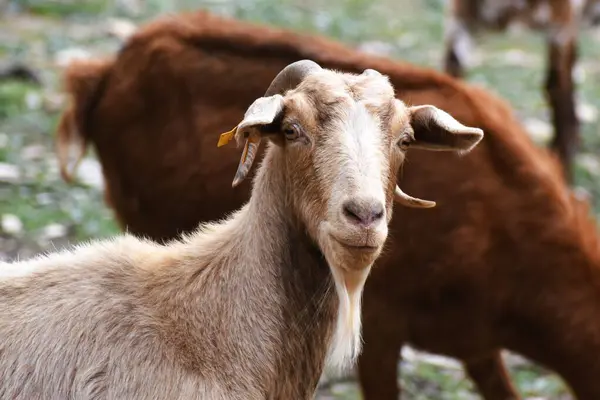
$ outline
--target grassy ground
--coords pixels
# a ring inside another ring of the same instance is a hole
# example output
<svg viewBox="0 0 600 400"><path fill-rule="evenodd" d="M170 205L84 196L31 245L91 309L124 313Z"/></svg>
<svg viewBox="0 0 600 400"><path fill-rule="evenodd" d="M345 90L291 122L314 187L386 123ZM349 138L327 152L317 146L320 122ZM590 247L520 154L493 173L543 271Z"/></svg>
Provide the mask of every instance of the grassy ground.
<svg viewBox="0 0 600 400"><path fill-rule="evenodd" d="M109 54L116 50L121 42L120 36L130 24L137 24L161 14L185 9L206 8L215 12L257 22L324 34L365 50L380 52L421 65L439 68L442 48L442 0L339 0L328 2L289 0L224 0L202 3L192 0L70 0L28 0L14 1L0 0L0 11L5 13L0 20L0 63L19 60L39 71L43 82L42 88L28 84L13 82L0 83L0 259L26 258L40 251L95 237L107 236L119 232L110 213L102 202L101 176L93 153L89 155L79 169L79 183L70 186L61 181L53 149L53 133L64 99L61 95L58 78L61 67L70 57ZM549 133L548 110L540 88L543 80L545 57L544 39L539 35L515 33L501 36L486 37L477 48L468 80L486 87L511 101L534 138L542 143ZM599 34L586 31L581 40L581 68L578 74L580 114L583 119L583 147L577 161L575 182L593 195L596 212L600 212L600 135L596 112L600 106L600 57ZM407 350L402 364L404 393L408 399L478 399L459 365L450 360ZM524 395L552 399L568 398L564 387L556 377L534 365L513 356L507 356L514 381ZM342 382L323 388L319 399L359 399L354 382Z"/></svg>

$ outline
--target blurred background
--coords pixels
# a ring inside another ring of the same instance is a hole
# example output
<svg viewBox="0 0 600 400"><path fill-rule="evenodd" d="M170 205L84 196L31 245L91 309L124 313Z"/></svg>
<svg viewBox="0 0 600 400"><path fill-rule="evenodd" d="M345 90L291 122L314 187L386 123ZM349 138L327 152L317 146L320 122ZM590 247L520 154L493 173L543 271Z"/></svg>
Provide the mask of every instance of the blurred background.
<svg viewBox="0 0 600 400"><path fill-rule="evenodd" d="M101 171L91 148L78 170L77 183L69 185L61 181L54 152L54 131L59 113L65 105L60 78L61 69L72 59L108 55L114 53L139 24L165 14L185 10L206 9L218 14L299 31L316 33L336 39L361 50L408 61L415 64L441 69L445 0L213 0L0 0L0 69L18 63L35 72L42 85L16 80L0 80L0 260L26 259L42 251L58 248L92 238L105 237L119 232L108 208L103 204ZM546 52L544 36L527 31L512 30L507 34L483 36L473 50L467 81L487 88L508 100L536 143L545 144L552 134L548 109L542 90ZM600 30L587 29L580 38L580 61L576 70L578 113L582 123L583 142L574 167L576 189L591 195L596 214L600 213L600 127L598 120L600 101ZM405 399L478 399L471 384L464 376L461 366L452 359L430 355L405 348L402 364L402 382ZM506 354L513 379L523 395L538 399L569 399L561 381L553 375L517 356ZM360 399L354 380L350 377L340 380L324 381L318 399Z"/></svg>

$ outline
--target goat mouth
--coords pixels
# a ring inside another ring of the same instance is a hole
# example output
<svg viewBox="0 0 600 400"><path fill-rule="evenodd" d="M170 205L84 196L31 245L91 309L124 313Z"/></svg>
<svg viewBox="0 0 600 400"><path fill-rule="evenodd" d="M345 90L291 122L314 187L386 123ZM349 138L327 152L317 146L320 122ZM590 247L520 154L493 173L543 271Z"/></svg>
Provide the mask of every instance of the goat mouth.
<svg viewBox="0 0 600 400"><path fill-rule="evenodd" d="M333 235L331 235L332 239L342 246L349 249L353 251L365 252L366 253L371 253L375 252L379 250L379 246L367 245L359 245L354 243L350 243L339 239Z"/></svg>

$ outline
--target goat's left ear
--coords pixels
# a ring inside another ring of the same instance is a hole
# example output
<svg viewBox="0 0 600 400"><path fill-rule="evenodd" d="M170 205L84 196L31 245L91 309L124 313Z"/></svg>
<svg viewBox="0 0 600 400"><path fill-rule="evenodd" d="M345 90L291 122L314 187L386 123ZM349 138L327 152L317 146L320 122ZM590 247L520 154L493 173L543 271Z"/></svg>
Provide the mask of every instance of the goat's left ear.
<svg viewBox="0 0 600 400"><path fill-rule="evenodd" d="M466 153L470 151L480 142L484 135L481 129L463 125L447 113L431 105L423 105L419 106L408 107L410 118L410 122L414 132L415 141L411 143L410 148L420 148L428 150L455 151L462 153Z"/></svg>
<svg viewBox="0 0 600 400"><path fill-rule="evenodd" d="M245 138L245 144L238 168L233 181L232 187L239 185L247 176L251 168L258 151L264 129L268 125L273 123L282 113L284 106L284 101L281 95L277 94L272 96L264 97L257 99L247 110L242 120L235 130L235 138L239 146Z"/></svg>
<svg viewBox="0 0 600 400"><path fill-rule="evenodd" d="M262 134L262 128L273 123L280 115L284 107L284 100L282 96L278 94L271 96L259 98L253 102L247 110L243 119L237 127L235 135L237 143L240 144L244 138L260 135Z"/></svg>

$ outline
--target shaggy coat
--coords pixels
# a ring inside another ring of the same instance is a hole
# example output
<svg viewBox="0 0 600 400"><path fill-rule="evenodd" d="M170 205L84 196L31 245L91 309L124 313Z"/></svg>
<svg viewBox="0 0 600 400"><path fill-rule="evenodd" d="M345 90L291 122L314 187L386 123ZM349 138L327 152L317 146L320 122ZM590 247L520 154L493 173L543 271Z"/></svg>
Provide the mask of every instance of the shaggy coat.
<svg viewBox="0 0 600 400"><path fill-rule="evenodd" d="M581 400L600 399L600 252L595 221L589 217L589 208L570 195L554 159L532 143L506 103L489 93L429 70L356 52L328 40L224 19L201 12L153 22L131 38L114 61L75 66L67 73L67 83L75 101L64 117L63 126L76 126L78 130L59 130L59 148L83 138L95 147L106 178L106 196L123 228L159 241L194 229L200 221L216 220L248 199L248 188L243 184L231 192L231 177L237 167L238 153L233 150L215 151L214 145L219 133L230 129L239 121L246 106L285 64L297 59L312 58L323 66L358 72L370 67L388 75L400 98L412 104L435 104L466 124L481 127L487 135L473 152L464 157L413 151L405 162L399 184L411 194L436 199L438 206L428 211L396 207L386 251L377 263L365 288L363 311L364 349L359 361L361 383L367 400L390 400L398 398L397 365L400 348L406 344L461 359L486 400L518 398L510 384L499 354L502 347L518 352L560 373Z"/></svg>
<svg viewBox="0 0 600 400"><path fill-rule="evenodd" d="M35 271L30 276L0 277L0 298L4 306L0 312L1 351L0 376L0 398L7 399L240 399L289 398L310 399L319 378L332 329L325 321L335 321L337 303L326 264L318 249L303 235L297 236L288 224L276 224L256 241L250 230L259 229L254 208L266 208L268 213L277 214L271 204L248 206L222 225L208 225L181 243L175 241L165 248L130 236L84 246L71 253L63 253L23 264L0 266L4 275L9 268ZM284 306L274 299L291 297L295 301ZM306 382L304 387L295 386L292 382Z"/></svg>

